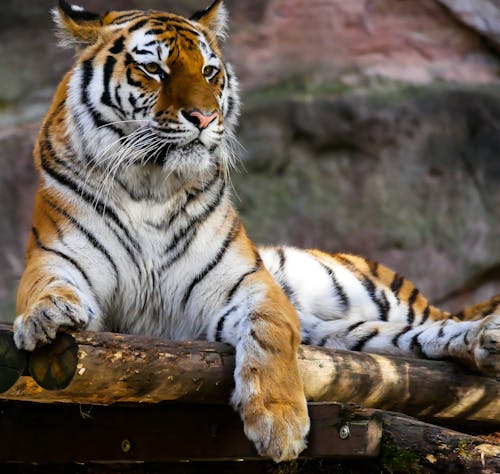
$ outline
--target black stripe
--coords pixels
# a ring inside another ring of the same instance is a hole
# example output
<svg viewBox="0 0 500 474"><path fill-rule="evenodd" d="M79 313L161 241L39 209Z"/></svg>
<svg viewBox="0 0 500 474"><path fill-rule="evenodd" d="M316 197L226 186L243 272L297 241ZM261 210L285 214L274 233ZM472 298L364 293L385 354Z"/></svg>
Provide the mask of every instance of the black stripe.
<svg viewBox="0 0 500 474"><path fill-rule="evenodd" d="M335 256L336 260L342 264L359 280L378 309L378 315L380 320L387 321L389 310L390 312L390 304L384 292L381 292L381 297L379 298L376 293L377 288L373 281L359 270L357 266L345 256L337 254Z"/></svg>
<svg viewBox="0 0 500 474"><path fill-rule="evenodd" d="M324 337L316 344L314 344L321 347L325 346L325 345L330 337L330 335Z"/></svg>
<svg viewBox="0 0 500 474"><path fill-rule="evenodd" d="M165 221L158 223L147 222L148 225L158 230L166 230L170 228L175 220L185 213L187 208L192 202L193 200L201 195L205 195L209 193L214 185L220 180L220 176L219 172L216 172L211 180L204 188L192 190L188 193L185 201L178 211L172 214L167 221ZM209 215L217 206L219 204L225 189L225 185L222 181L221 187L217 193L215 201L208 206L207 211L210 210L207 215ZM194 217L195 221L200 219L203 220L207 217L205 211L201 214ZM170 250L176 246L171 244L165 251L165 252ZM191 224L192 220L188 224L188 228Z"/></svg>
<svg viewBox="0 0 500 474"><path fill-rule="evenodd" d="M412 329L412 327L407 325L398 333L394 336L391 342L394 346L399 347L399 338L405 334L410 330Z"/></svg>
<svg viewBox="0 0 500 474"><path fill-rule="evenodd" d="M279 269L281 273L279 277L278 283L283 291L287 297L297 309L298 305L295 300L294 296L294 292L286 280L285 282L286 276L286 268L285 270L286 262L286 258L284 249L281 246L276 249L279 259Z"/></svg>
<svg viewBox="0 0 500 474"><path fill-rule="evenodd" d="M230 116L234 110L235 102L232 96L228 96L227 99L227 107L226 116Z"/></svg>
<svg viewBox="0 0 500 474"><path fill-rule="evenodd" d="M101 114L96 111L89 98L88 89L93 76L93 68L92 59L88 59L82 63L82 73L81 96L81 102L85 105L88 112L92 118L96 127L98 128L106 126L110 130L111 130L123 138L124 133L118 128L106 121L104 119Z"/></svg>
<svg viewBox="0 0 500 474"><path fill-rule="evenodd" d="M444 348L444 352L446 352L449 350L449 346L452 341L462 336L464 339L464 343L465 341L465 333L458 333L453 336L450 337L446 343Z"/></svg>
<svg viewBox="0 0 500 474"><path fill-rule="evenodd" d="M222 334L225 321L227 317L228 316L238 308L238 305L234 305L225 312L220 318L217 324L217 326L215 336L215 340L218 342L222 342Z"/></svg>
<svg viewBox="0 0 500 474"><path fill-rule="evenodd" d="M339 297L341 301L344 311L347 311L350 305L348 297L343 287L339 283L332 268L329 267L321 261L317 260L322 267L328 274L332 282L335 295Z"/></svg>
<svg viewBox="0 0 500 474"><path fill-rule="evenodd" d="M54 203L47 199L44 200L50 207L70 221L85 237L90 244L104 256L112 267L114 272L116 282L118 285L119 273L118 268L116 264L111 256L107 250L88 229L83 226L75 217L71 215L65 210L61 208Z"/></svg>
<svg viewBox="0 0 500 474"><path fill-rule="evenodd" d="M497 304L498 303L492 302L488 307L481 312L481 317L483 318L491 314L495 311Z"/></svg>
<svg viewBox="0 0 500 474"><path fill-rule="evenodd" d="M226 237L218 251L213 259L193 280L186 291L184 296L182 300L182 306L185 307L193 290L210 272L210 271L214 269L224 256L228 248L238 233L241 227L241 222L238 217L235 217L232 224L230 229L226 236Z"/></svg>
<svg viewBox="0 0 500 474"><path fill-rule="evenodd" d="M421 324L423 324L428 318L430 313L430 309L429 304L427 304L423 312L422 321L421 319Z"/></svg>
<svg viewBox="0 0 500 474"><path fill-rule="evenodd" d="M148 50L138 49L137 46L133 48L133 52L138 55L155 55L150 51Z"/></svg>
<svg viewBox="0 0 500 474"><path fill-rule="evenodd" d="M101 102L106 105L112 108L116 108L115 104L111 101L110 86L110 82L114 67L117 61L114 57L108 56L105 61L103 73L103 84L104 90L101 97Z"/></svg>
<svg viewBox="0 0 500 474"><path fill-rule="evenodd" d="M366 323L368 321L361 321L354 323L347 327L346 332L346 334L351 332L353 330L362 325Z"/></svg>
<svg viewBox="0 0 500 474"><path fill-rule="evenodd" d="M375 329L370 333L360 338L356 344L350 348L350 350L355 351L362 351L364 346L373 338L379 334L379 330Z"/></svg>
<svg viewBox="0 0 500 474"><path fill-rule="evenodd" d="M55 229L58 237L59 241L64 244L64 235L62 230L58 223L52 217L51 215L46 212L44 212L45 217L49 220Z"/></svg>
<svg viewBox="0 0 500 474"><path fill-rule="evenodd" d="M174 255L170 256L168 260L163 263L159 271L160 275L162 274L171 266L181 257L182 257L191 244L194 239L196 234L196 229L192 228L189 233L184 236L185 238L184 242L180 249L178 249Z"/></svg>
<svg viewBox="0 0 500 474"><path fill-rule="evenodd" d="M261 349L265 351L270 352L274 354L278 354L280 351L278 347L272 345L272 341L270 338L268 343L265 341L257 335L256 331L252 328L250 332L250 336Z"/></svg>
<svg viewBox="0 0 500 474"><path fill-rule="evenodd" d="M90 288L93 288L89 278L87 274L79 264L71 257L55 249L50 248L42 244L39 238L39 234L36 228L32 227L32 232L35 239L35 242L38 248L47 252L52 253L67 261L73 265L79 272L87 283Z"/></svg>
<svg viewBox="0 0 500 474"><path fill-rule="evenodd" d="M236 292L246 277L258 271L260 267L261 266L257 265L252 268L252 269L241 275L241 276L228 293L227 297L226 298L226 303L229 303Z"/></svg>
<svg viewBox="0 0 500 474"><path fill-rule="evenodd" d="M397 273L395 273L392 281L390 287L393 293L397 296L405 280L404 276L401 275Z"/></svg>
<svg viewBox="0 0 500 474"><path fill-rule="evenodd" d="M122 52L124 48L124 42L125 38L124 36L120 36L114 43L112 47L109 50L110 53L114 54L118 54Z"/></svg>
<svg viewBox="0 0 500 474"><path fill-rule="evenodd" d="M120 95L119 96L119 91L121 88L121 84L118 84L114 89L114 96L115 100L118 105L118 110L122 111L123 109L122 101Z"/></svg>
<svg viewBox="0 0 500 474"><path fill-rule="evenodd" d="M193 216L184 227L180 231L175 233L171 241L168 246L164 249L163 253L164 255L173 250L177 246L178 242L182 239L192 230L196 230L199 224L206 221L206 220L217 208L221 202L223 196L226 188L223 182L213 202L200 214ZM172 224L170 221L174 219L170 218L168 226Z"/></svg>
<svg viewBox="0 0 500 474"><path fill-rule="evenodd" d="M285 264L285 258L284 249L281 247L280 246L277 250L278 255L279 259L279 268L282 272L283 271Z"/></svg>
<svg viewBox="0 0 500 474"><path fill-rule="evenodd" d="M110 24L116 25L120 24L127 23L135 19L140 18L144 16L144 12L137 10L132 11L132 12L120 15L115 18Z"/></svg>
<svg viewBox="0 0 500 474"><path fill-rule="evenodd" d="M414 309L413 306L419 294L419 290L416 288L414 288L411 293L408 302L408 306L407 321L409 325L412 325L414 321L415 317Z"/></svg>
<svg viewBox="0 0 500 474"><path fill-rule="evenodd" d="M130 27L129 26L128 32L131 33L139 29L145 25L148 21L148 19L144 19L139 21Z"/></svg>
<svg viewBox="0 0 500 474"><path fill-rule="evenodd" d="M165 30L162 28L154 28L149 30L144 33L146 35L159 35L165 33Z"/></svg>
<svg viewBox="0 0 500 474"><path fill-rule="evenodd" d="M370 297L378 309L378 316L380 320L387 321L390 305L388 300L385 294L385 292L381 291L381 297L378 297L376 293L377 288L373 281L363 274L359 275L355 274L365 288Z"/></svg>
<svg viewBox="0 0 500 474"><path fill-rule="evenodd" d="M132 86L140 88L144 87L143 86L143 85L140 81L136 81L136 80L132 78L132 71L130 67L127 67L126 72L127 83Z"/></svg>
<svg viewBox="0 0 500 474"><path fill-rule="evenodd" d="M220 342L222 342L222 335L223 327L225 320L226 316L223 316L219 321L217 325L215 337L215 341Z"/></svg>
<svg viewBox="0 0 500 474"><path fill-rule="evenodd" d="M415 353L418 358L428 359L428 355L424 352L421 344L418 340L418 338L421 334L421 332L419 332L412 337L411 342L409 347L411 351Z"/></svg>
<svg viewBox="0 0 500 474"><path fill-rule="evenodd" d="M379 277L378 272L379 263L375 261L368 259L366 259L366 261L370 269L370 271L373 276L378 278Z"/></svg>
<svg viewBox="0 0 500 474"><path fill-rule="evenodd" d="M440 326L437 337L440 338L444 336L444 326L446 325L447 321L448 320L443 320L440 324Z"/></svg>

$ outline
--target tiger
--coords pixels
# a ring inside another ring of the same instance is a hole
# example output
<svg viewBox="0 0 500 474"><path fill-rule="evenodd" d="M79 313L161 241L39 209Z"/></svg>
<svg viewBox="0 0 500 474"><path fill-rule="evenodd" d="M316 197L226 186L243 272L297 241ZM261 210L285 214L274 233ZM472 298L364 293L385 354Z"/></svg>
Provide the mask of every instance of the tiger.
<svg viewBox="0 0 500 474"><path fill-rule="evenodd" d="M93 331L109 331L182 340L207 340L228 343L235 348L234 388L230 402L242 419L244 431L259 453L277 462L294 459L305 449L310 426L304 389L298 367L299 343L333 348L429 359L451 359L491 377L500 374L500 295L455 314L433 307L409 280L379 263L356 255L300 249L290 246L256 246L248 236L232 201L229 174L236 158L235 133L240 107L238 82L231 65L223 60L220 48L227 32L227 10L222 0L218 0L189 18L166 12L136 10L95 13L60 0L53 13L61 43L76 50L75 61L59 85L36 140L33 157L39 177L31 232L26 249L25 268L18 287L14 336L17 347L29 351L52 341L60 329L83 328Z"/></svg>

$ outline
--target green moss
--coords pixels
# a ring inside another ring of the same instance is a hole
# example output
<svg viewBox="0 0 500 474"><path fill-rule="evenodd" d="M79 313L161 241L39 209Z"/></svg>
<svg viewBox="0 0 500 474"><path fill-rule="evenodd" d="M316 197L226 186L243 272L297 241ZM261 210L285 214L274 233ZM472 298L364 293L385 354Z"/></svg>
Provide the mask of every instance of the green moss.
<svg viewBox="0 0 500 474"><path fill-rule="evenodd" d="M418 461L418 456L410 450L388 443L384 443L380 457L380 462L381 472L393 474L394 473L409 473L420 472Z"/></svg>
<svg viewBox="0 0 500 474"><path fill-rule="evenodd" d="M262 103L275 102L292 99L307 100L317 97L336 97L355 94L367 97L372 106L385 106L398 103L409 98L414 100L445 91L459 90L465 92L469 90L486 94L496 97L500 97L500 89L497 85L470 86L453 82L437 81L425 86L381 78L366 78L359 83L353 84L347 82L341 78L329 78L318 81L313 79L307 75L296 75L274 84L250 91L244 95L244 102L245 106Z"/></svg>
<svg viewBox="0 0 500 474"><path fill-rule="evenodd" d="M285 99L306 99L310 97L339 96L350 93L356 90L357 88L339 79L333 79L316 82L305 76L294 76L278 83L255 90L245 95L244 99L244 103L248 105L278 101Z"/></svg>
<svg viewBox="0 0 500 474"><path fill-rule="evenodd" d="M5 111L11 108L15 105L15 102L13 100L2 98L0 98L0 112Z"/></svg>

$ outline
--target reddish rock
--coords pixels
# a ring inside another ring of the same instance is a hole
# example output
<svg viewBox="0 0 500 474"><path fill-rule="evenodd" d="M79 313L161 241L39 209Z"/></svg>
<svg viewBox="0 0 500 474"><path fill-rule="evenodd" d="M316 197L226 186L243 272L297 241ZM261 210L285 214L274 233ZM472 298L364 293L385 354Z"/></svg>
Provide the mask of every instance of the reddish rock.
<svg viewBox="0 0 500 474"><path fill-rule="evenodd" d="M229 55L235 63L246 88L254 88L298 75L307 75L311 82L334 78L342 81L358 83L364 78L381 78L423 84L437 79L474 83L484 83L496 81L500 63L485 47L478 35L459 24L447 10L435 0L327 0L272 0L259 2L261 10L256 20L248 25L248 0L229 3L234 7L234 20L229 50Z"/></svg>

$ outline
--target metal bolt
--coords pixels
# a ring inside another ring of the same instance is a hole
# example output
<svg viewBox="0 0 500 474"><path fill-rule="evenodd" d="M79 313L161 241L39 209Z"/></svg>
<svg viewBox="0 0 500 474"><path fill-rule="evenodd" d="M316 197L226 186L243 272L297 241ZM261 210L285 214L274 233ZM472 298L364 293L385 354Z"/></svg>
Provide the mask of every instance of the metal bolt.
<svg viewBox="0 0 500 474"><path fill-rule="evenodd" d="M348 425L342 425L339 430L339 437L343 440L347 439L350 435L350 430Z"/></svg>
<svg viewBox="0 0 500 474"><path fill-rule="evenodd" d="M132 446L131 442L127 439L124 439L121 444L121 448L122 452L127 453L131 450Z"/></svg>

